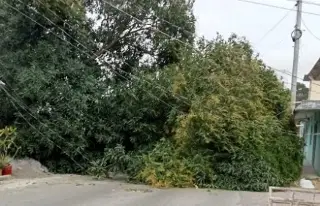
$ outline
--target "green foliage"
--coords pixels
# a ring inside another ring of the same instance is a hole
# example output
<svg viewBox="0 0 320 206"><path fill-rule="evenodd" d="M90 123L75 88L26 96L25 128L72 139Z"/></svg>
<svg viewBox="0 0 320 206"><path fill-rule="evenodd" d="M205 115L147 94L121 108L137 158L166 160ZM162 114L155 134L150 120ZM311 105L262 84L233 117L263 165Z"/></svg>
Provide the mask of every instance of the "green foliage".
<svg viewBox="0 0 320 206"><path fill-rule="evenodd" d="M86 125L92 124L92 117L88 110L95 106L103 91L97 80L101 76L101 71L97 63L92 60L88 60L84 54L57 37L73 42L72 38L81 41L81 37L78 32L70 32L70 28L59 19L53 16L47 8L48 4L52 10L60 14L60 17L72 25L76 25L79 30L90 30L86 25L81 24L83 18L70 13L71 8L66 5L62 8L53 1L36 1L1 1L1 7L4 13L0 20L5 26L0 28L0 32L6 34L5 38L1 39L0 44L3 49L0 53L1 63L0 71L2 80L6 82L6 91L13 96L8 97L4 91L0 93L6 97L1 104L10 105L0 109L0 113L6 117L3 123L17 125L19 132L16 143L22 147L19 155L25 155L41 160L53 170L62 172L66 171L70 172L79 171L82 167L73 165L75 161L86 166L85 162L90 153L83 156L85 148L89 148ZM52 24L42 17L42 15L49 16L57 24L70 33L70 36L63 36L60 30L55 28ZM47 28L46 29L12 9L9 5L13 5L19 10L28 14L36 21Z"/></svg>
<svg viewBox="0 0 320 206"><path fill-rule="evenodd" d="M10 158L8 156L4 154L0 154L0 169L2 169L7 166L10 162Z"/></svg>
<svg viewBox="0 0 320 206"><path fill-rule="evenodd" d="M189 155L191 154L186 155L182 154L182 151L177 150L177 145L170 141L165 139L161 139L150 151L142 155L140 158L141 163L138 170L136 170L136 175L132 177L134 180L142 182L158 187L166 188L171 187L177 187L212 186L213 181L215 178L214 171L211 169L212 167L206 158L207 157L200 154Z"/></svg>
<svg viewBox="0 0 320 206"><path fill-rule="evenodd" d="M0 129L0 155L2 155L2 159L3 161L8 158L9 155L12 155L11 158L14 158L18 152L20 148L20 147L17 146L16 141L16 135L17 137L16 128L14 127L6 127L2 129Z"/></svg>
<svg viewBox="0 0 320 206"><path fill-rule="evenodd" d="M109 172L116 173L125 172L128 165L130 161L130 156L126 154L124 147L122 145L118 145L114 148L105 148L104 154L102 158L91 162L91 165L88 170L88 173L95 176L95 177L99 179L109 177Z"/></svg>
<svg viewBox="0 0 320 206"><path fill-rule="evenodd" d="M142 156L142 160L144 164L139 172L136 177L139 180L148 184L152 185L156 187L193 187L193 175L192 171L188 168L183 159L179 159L175 152L175 148L169 142L162 140L162 142L159 142L152 151Z"/></svg>
<svg viewBox="0 0 320 206"><path fill-rule="evenodd" d="M20 148L20 147L17 146L15 141L17 133L16 132L16 128L14 127L6 127L2 129L0 129L0 169L1 169L8 165L11 161L15 157L18 152Z"/></svg>

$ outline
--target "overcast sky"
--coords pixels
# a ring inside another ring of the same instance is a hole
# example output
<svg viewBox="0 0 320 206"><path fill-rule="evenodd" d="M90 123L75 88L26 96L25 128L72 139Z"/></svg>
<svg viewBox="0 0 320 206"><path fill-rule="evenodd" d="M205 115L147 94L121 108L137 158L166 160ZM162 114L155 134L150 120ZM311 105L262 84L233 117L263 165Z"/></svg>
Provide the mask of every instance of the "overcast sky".
<svg viewBox="0 0 320 206"><path fill-rule="evenodd" d="M195 9L195 13L197 20L197 32L199 36L204 36L208 39L214 38L218 32L227 38L231 33L235 33L240 36L245 36L253 45L256 52L260 53L261 58L270 66L282 70L287 70L291 73L293 57L293 43L291 37L291 33L294 27L296 15L295 11L290 11L242 2L235 0L196 0ZM302 37L298 75L300 79L309 72L320 56L320 6L304 4L303 11L307 12L318 13L319 16L307 14L303 14L302 18L306 25L318 39L311 35L302 23L302 28L304 32ZM295 1L285 0L251 0L253 1L292 9L295 5ZM267 32L283 18L287 14L289 15L271 32L262 40L261 39ZM290 86L291 77L285 74L279 73L283 76ZM309 0L315 2L320 4L320 0Z"/></svg>

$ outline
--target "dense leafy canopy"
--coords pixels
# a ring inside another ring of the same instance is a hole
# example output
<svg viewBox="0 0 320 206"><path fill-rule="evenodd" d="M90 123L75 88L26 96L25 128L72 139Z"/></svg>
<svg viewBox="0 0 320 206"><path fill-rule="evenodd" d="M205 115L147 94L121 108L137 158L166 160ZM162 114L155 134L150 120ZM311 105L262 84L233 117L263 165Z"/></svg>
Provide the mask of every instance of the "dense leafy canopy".
<svg viewBox="0 0 320 206"><path fill-rule="evenodd" d="M194 41L194 18L192 12L193 1L178 0L156 0L113 1L97 0L60 2L49 0L1 0L0 5L0 33L4 35L0 40L0 79L7 83L0 93L0 126L15 125L18 129L18 144L22 147L20 155L33 157L50 167L54 171L87 173L106 178L110 171L127 173L130 179L160 187L182 187L197 186L229 189L264 190L270 185L287 185L299 176L302 161L301 142L295 134L295 127L292 123L289 105L289 94L271 70L267 68L259 58L254 55L251 47L246 40L233 36L226 40L219 36L212 41ZM155 30L160 30L180 41L173 40ZM114 5L133 17L116 10ZM180 42L188 42L188 48ZM134 18L142 19L142 23Z"/></svg>

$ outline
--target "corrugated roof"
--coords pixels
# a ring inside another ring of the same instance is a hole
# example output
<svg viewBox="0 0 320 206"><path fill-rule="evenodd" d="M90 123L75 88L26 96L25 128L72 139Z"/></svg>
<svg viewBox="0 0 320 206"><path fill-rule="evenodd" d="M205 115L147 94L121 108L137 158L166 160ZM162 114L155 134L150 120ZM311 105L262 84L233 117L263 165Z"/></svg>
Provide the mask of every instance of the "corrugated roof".
<svg viewBox="0 0 320 206"><path fill-rule="evenodd" d="M296 107L295 111L305 111L316 110L320 110L320 100L304 100L306 101L302 101L301 104Z"/></svg>

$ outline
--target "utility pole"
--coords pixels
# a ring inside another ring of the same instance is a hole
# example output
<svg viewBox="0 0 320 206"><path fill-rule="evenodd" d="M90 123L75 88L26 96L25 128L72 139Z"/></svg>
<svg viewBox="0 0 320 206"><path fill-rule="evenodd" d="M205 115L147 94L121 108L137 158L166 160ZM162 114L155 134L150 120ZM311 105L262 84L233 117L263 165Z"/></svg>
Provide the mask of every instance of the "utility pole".
<svg viewBox="0 0 320 206"><path fill-rule="evenodd" d="M294 31L292 33L292 39L294 43L294 56L293 61L292 76L291 94L292 112L294 111L295 107L296 100L297 84L297 74L299 61L300 43L300 39L302 35L301 25L302 9L302 0L297 0L297 5L296 3L297 8L296 23Z"/></svg>

